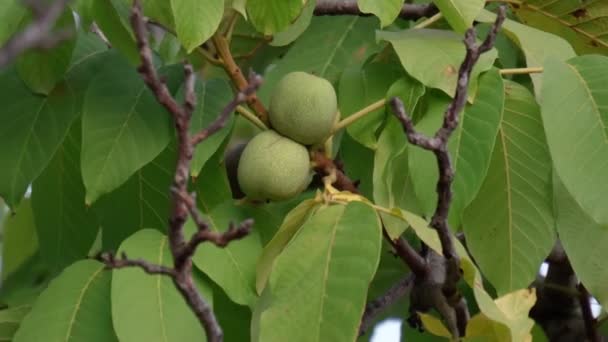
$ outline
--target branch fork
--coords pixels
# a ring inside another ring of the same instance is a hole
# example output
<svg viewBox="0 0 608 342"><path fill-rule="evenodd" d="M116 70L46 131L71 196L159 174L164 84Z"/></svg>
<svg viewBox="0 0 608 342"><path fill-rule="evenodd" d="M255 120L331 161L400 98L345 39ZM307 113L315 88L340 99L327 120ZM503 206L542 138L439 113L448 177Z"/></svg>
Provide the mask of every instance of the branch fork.
<svg viewBox="0 0 608 342"><path fill-rule="evenodd" d="M223 340L223 332L209 304L200 294L194 283L192 276L192 258L200 244L207 242L221 248L236 240L246 237L253 227L254 221L250 218L238 224L231 223L225 232L218 232L211 229L196 206L195 194L188 193L189 168L195 147L224 127L228 119L238 106L252 98L262 82L262 77L252 72L246 85L237 92L231 102L227 104L215 121L205 128L191 135L189 131L191 117L196 107L195 76L192 66L186 63L184 67L185 81L185 98L182 105L172 96L165 83L158 75L152 61L152 52L148 43L146 23L142 13L140 1L135 0L131 14L131 21L141 60L141 64L138 69L145 83L155 96L157 100L170 114L173 119L177 135L178 155L171 192L172 196L172 206L168 230L169 247L173 258L173 267L156 265L143 260L129 259L124 252L119 259L110 253L102 253L99 258L109 269L117 269L136 266L149 274L169 276L188 305L195 314L205 331L208 342L219 342ZM183 226L190 216L198 230L188 239L184 235Z"/></svg>
<svg viewBox="0 0 608 342"><path fill-rule="evenodd" d="M445 111L442 125L433 136L428 136L416 131L413 121L407 113L401 100L395 97L390 100L390 104L397 118L401 123L408 141L412 144L432 152L436 158L439 170L439 179L437 185L438 200L436 208L429 225L436 230L440 239L443 258L445 267L430 267L438 262L426 262L423 267L432 268L424 272L418 257L413 256L410 248L401 246L397 250L418 278L414 285L414 291L417 284L424 286L429 285L424 280L427 274L431 278L436 278L433 268L443 269L445 273L442 278L443 284L441 291L438 295L442 295L446 298L433 298L435 308L442 314L453 336L456 337L464 335L464 329L466 323L457 320L468 319L468 313L462 314L462 299L458 293L457 284L461 277L460 262L454 246L453 236L448 223L448 216L452 198L451 186L454 176L454 171L450 158L448 148L448 141L452 133L458 126L460 113L466 104L467 93L471 72L480 55L492 49L498 32L505 18L506 11L504 6L499 9L496 20L486 38L480 45L476 45L475 32L474 28L468 29L465 34L464 42L466 49L466 56L459 69L456 91L453 100ZM439 255L427 249L426 258L436 259ZM451 308L440 308L438 304L447 303Z"/></svg>

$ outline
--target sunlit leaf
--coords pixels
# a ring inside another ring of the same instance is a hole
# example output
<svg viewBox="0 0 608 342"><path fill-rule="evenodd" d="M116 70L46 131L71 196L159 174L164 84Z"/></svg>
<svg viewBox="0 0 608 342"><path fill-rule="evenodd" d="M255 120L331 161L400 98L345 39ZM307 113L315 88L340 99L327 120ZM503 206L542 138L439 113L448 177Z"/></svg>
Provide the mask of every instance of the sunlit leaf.
<svg viewBox="0 0 608 342"><path fill-rule="evenodd" d="M485 1L481 0L436 0L435 3L440 10L441 13L456 32L463 33L470 27L472 26L474 20L485 4Z"/></svg>
<svg viewBox="0 0 608 342"><path fill-rule="evenodd" d="M7 216L2 224L3 231L2 242L2 280L4 281L23 264L37 252L38 248L38 240L30 200L23 200L18 208L14 208L15 212Z"/></svg>
<svg viewBox="0 0 608 342"><path fill-rule="evenodd" d="M222 18L224 7L224 0L208 0L204 1L194 0L171 0L171 6L175 20L176 31L178 37L184 46L187 52L190 52L210 38L217 29Z"/></svg>
<svg viewBox="0 0 608 342"><path fill-rule="evenodd" d="M338 90L338 102L342 118L346 118L358 111L380 100L383 100L390 86L398 79L404 76L402 70L399 65L392 63L373 62L364 66L354 65L345 69L340 79ZM385 106L382 107L368 114L354 122L347 127L347 132L357 141L367 147L373 149L377 148L377 132L385 120L386 116Z"/></svg>
<svg viewBox="0 0 608 342"><path fill-rule="evenodd" d="M381 27L387 26L395 20L399 14L403 5L403 1L399 0L386 0L382 1L370 0L358 0L357 3L360 10L364 13L369 13L373 14L380 19Z"/></svg>
<svg viewBox="0 0 608 342"><path fill-rule="evenodd" d="M585 213L565 188L561 181L554 177L555 204L557 215L557 229L561 243L577 276L587 289L601 304L606 305L608 301L608 267L604 261L608 255L608 250L604 247L608 241L608 224L598 224Z"/></svg>
<svg viewBox="0 0 608 342"><path fill-rule="evenodd" d="M288 27L290 23L294 21L301 11L307 0L247 0L246 7L249 19L259 32L268 35L282 31Z"/></svg>
<svg viewBox="0 0 608 342"><path fill-rule="evenodd" d="M503 25L502 30L507 36L517 44L524 54L527 67L542 67L547 57L557 58L561 60L566 60L576 55L574 51L567 41L559 37L543 31L519 23L510 19L506 19ZM531 74L530 76L534 84L534 91L538 99L542 88L542 84L543 74ZM476 20L483 22L493 23L495 20L495 15L488 11L482 10Z"/></svg>
<svg viewBox="0 0 608 342"><path fill-rule="evenodd" d="M316 0L308 0L301 13L295 21L288 27L284 30L280 32L273 34L272 40L269 44L272 46L282 46L287 45L295 41L308 27L311 21L316 4Z"/></svg>
<svg viewBox="0 0 608 342"><path fill-rule="evenodd" d="M260 97L266 102L274 87L284 74L293 71L305 71L327 79L332 83L336 83L343 69L348 65L361 63L374 52L377 46L374 40L373 29L376 23L376 19L354 16L343 16L341 17L313 17L307 30L303 33L279 62L265 74L265 79L259 93Z"/></svg>
<svg viewBox="0 0 608 342"><path fill-rule="evenodd" d="M554 59L548 59L544 70L546 84L543 88L542 114L550 150L557 174L579 205L598 223L608 223L608 203L605 199L608 192L608 98L605 94L608 90L608 57L593 55L577 57L567 63Z"/></svg>
<svg viewBox="0 0 608 342"><path fill-rule="evenodd" d="M115 330L121 342L156 341L160 342L204 340L205 334L203 328L176 288L173 282L169 277L162 275L151 275L138 268L113 270L112 281L112 317ZM158 265L173 266L173 260L168 245L168 238L157 230L144 229L131 236L121 244L120 253L125 252L129 258L142 259ZM212 294L210 286L202 281L201 277L195 273L193 278L204 300L211 306Z"/></svg>
<svg viewBox="0 0 608 342"><path fill-rule="evenodd" d="M410 29L396 32L384 31L377 32L377 38L391 43L403 66L410 75L428 87L440 89L450 96L454 95L459 68L465 56L465 48L460 35L450 31L427 29ZM473 69L470 78L470 84L471 94L474 94L477 86L477 78L479 74L491 68L497 56L497 50L493 49L481 55L478 62Z"/></svg>
<svg viewBox="0 0 608 342"><path fill-rule="evenodd" d="M335 205L320 209L304 225L298 234L277 259L271 274L266 291L269 297L265 300L263 294L258 305L263 306L259 320L259 341L352 341L357 337L360 319L365 306L368 286L377 268L381 249L381 231L378 217L370 206L362 203L352 202L347 205Z"/></svg>
<svg viewBox="0 0 608 342"><path fill-rule="evenodd" d="M15 342L61 341L74 342L107 342L118 341L112 328L110 301L110 288L111 272L105 272L105 265L93 260L82 260L65 269L63 273L52 281L49 286L40 296L30 312L24 319L13 340Z"/></svg>
<svg viewBox="0 0 608 342"><path fill-rule="evenodd" d="M479 79L479 88L474 103L466 106L460 114L459 125L450 138L448 146L453 167L455 174L452 186L453 194L450 210L450 223L454 226L458 226L464 209L475 197L481 186L487 172L494 144L502 116L504 101L504 89L501 77L495 69L483 74ZM411 147L409 153L409 167L413 181L414 189L422 207L423 213L429 217L433 214L437 204L437 194L435 190L438 178L438 168L436 159L432 152L416 147ZM417 130L427 135L432 135L441 127L445 112L450 102L449 98L442 97L431 97L427 112L416 125Z"/></svg>
<svg viewBox="0 0 608 342"><path fill-rule="evenodd" d="M291 240L295 236L302 226L315 212L319 204L313 198L302 202L288 213L273 239L265 246L259 259L257 266L256 288L257 293L261 295L276 259Z"/></svg>
<svg viewBox="0 0 608 342"><path fill-rule="evenodd" d="M463 219L463 226L468 247L483 273L501 295L526 287L534 280L540 265L553 246L555 239L552 198L551 160L544 134L539 108L530 92L522 86L513 82L505 82L506 95L504 112L487 175L477 196L466 210Z"/></svg>
<svg viewBox="0 0 608 342"><path fill-rule="evenodd" d="M608 25L608 3L604 1L597 1L587 2L575 0L559 0L555 1L545 0L525 0L513 7L515 15L525 24L564 38L574 47L578 54L608 54L608 37L605 32Z"/></svg>
<svg viewBox="0 0 608 342"><path fill-rule="evenodd" d="M219 232L227 231L230 223L237 224L246 219L253 218L255 222L251 233L244 238L233 242L224 248L218 247L210 243L203 244L198 249L193 259L195 265L224 290L230 299L238 304L252 306L257 298L255 287L256 269L256 263L262 251L262 246L260 228L265 227L270 227L279 225L272 216L268 215L265 211L243 206L237 207L230 200L221 205L217 206L204 216L209 225L209 229ZM188 236L196 230L191 220L186 223L186 229Z"/></svg>

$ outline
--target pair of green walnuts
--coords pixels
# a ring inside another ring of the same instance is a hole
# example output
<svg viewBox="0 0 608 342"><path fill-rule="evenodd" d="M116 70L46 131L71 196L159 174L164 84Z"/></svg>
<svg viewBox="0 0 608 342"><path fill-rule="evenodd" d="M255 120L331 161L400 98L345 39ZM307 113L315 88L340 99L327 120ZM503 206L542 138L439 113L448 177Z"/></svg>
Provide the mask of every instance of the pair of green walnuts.
<svg viewBox="0 0 608 342"><path fill-rule="evenodd" d="M324 143L331 133L338 111L336 93L331 83L324 79L304 72L293 72L284 76L276 86L271 97L269 109L269 118L272 128L256 135L245 147L238 163L237 177L241 190L249 199L278 201L294 197L306 188L312 179L312 171L308 147Z"/></svg>

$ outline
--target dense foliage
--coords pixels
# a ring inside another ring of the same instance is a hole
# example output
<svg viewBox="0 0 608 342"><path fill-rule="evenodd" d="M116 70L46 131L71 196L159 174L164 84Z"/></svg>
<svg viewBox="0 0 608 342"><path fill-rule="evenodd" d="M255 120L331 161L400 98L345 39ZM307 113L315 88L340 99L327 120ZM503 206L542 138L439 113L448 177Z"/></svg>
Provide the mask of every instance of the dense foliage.
<svg viewBox="0 0 608 342"><path fill-rule="evenodd" d="M467 341L596 341L608 333L607 312L591 313L590 300L608 304L608 2L587 0L507 0L505 19L495 0L439 0L404 4L404 0L144 0L140 6L129 0L0 0L0 211L2 238L0 340L20 342L49 341L262 341L367 341L375 324L389 316L403 319L402 340L429 341L463 338ZM280 81L294 72L301 78L287 87ZM537 274L544 261L549 265L546 276ZM244 145L255 136L257 145Z"/></svg>

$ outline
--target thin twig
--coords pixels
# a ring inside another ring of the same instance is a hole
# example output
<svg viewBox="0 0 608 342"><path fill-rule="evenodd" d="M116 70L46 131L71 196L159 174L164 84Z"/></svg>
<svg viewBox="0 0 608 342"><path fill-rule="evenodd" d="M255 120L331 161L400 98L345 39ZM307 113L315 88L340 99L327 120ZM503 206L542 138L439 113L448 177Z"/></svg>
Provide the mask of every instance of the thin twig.
<svg viewBox="0 0 608 342"><path fill-rule="evenodd" d="M500 69L499 73L501 74L499 75L512 75L525 74L542 73L544 69L542 68L544 67L529 67L525 68L512 68Z"/></svg>
<svg viewBox="0 0 608 342"><path fill-rule="evenodd" d="M359 336L364 335L368 330L378 315L395 303L409 292L413 284L414 276L413 274L409 274L402 278L389 289L384 294L369 302L366 306L359 329Z"/></svg>
<svg viewBox="0 0 608 342"><path fill-rule="evenodd" d="M32 12L34 16L32 22L24 29L10 38L0 49L0 68L9 64L12 60L25 51L34 48L48 49L71 37L73 33L71 30L64 30L54 31L53 27L62 14L69 0L57 0L45 7L46 1L41 1L29 0L23 2Z"/></svg>
<svg viewBox="0 0 608 342"><path fill-rule="evenodd" d="M440 12L438 13L437 13L431 17L419 23L412 28L416 29L420 29L425 28L429 26L443 18L443 16Z"/></svg>
<svg viewBox="0 0 608 342"><path fill-rule="evenodd" d="M262 130L268 130L268 127L254 114L246 108L240 105L236 107L236 112Z"/></svg>
<svg viewBox="0 0 608 342"><path fill-rule="evenodd" d="M340 121L332 128L332 132L334 133L346 127L356 121L364 117L368 114L377 110L384 107L386 103L386 99L383 98L348 116Z"/></svg>
<svg viewBox="0 0 608 342"><path fill-rule="evenodd" d="M338 1L318 0L313 13L317 16L334 15L347 15L366 16L370 16L370 13L363 13L359 8L356 1ZM430 3L428 4L404 4L399 14L400 18L409 20L422 18L423 17L430 17L438 12L437 8L434 4Z"/></svg>
<svg viewBox="0 0 608 342"><path fill-rule="evenodd" d="M262 77L254 73L253 72L250 76L246 87L238 92L231 102L222 110L222 112L214 122L204 129L193 135L191 142L193 146L195 146L225 126L228 117L236 110L237 106L247 101L247 98L253 94L258 89L262 82Z"/></svg>
<svg viewBox="0 0 608 342"><path fill-rule="evenodd" d="M165 275L171 277L175 277L175 269L161 265L157 265L140 259L129 259L125 253L122 253L121 258L116 258L114 254L110 253L102 253L97 259L105 264L107 268L115 269L128 268L139 268L149 274L154 275Z"/></svg>

